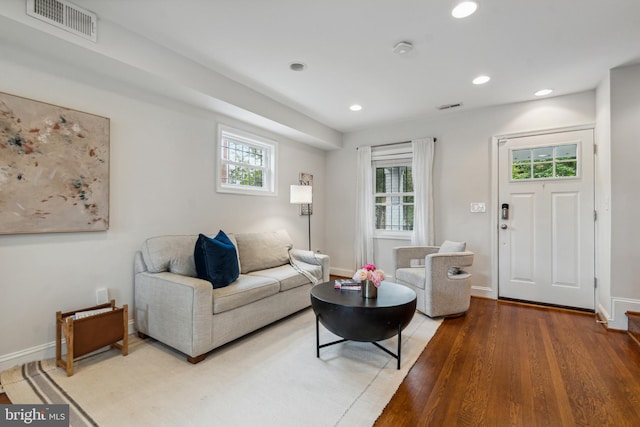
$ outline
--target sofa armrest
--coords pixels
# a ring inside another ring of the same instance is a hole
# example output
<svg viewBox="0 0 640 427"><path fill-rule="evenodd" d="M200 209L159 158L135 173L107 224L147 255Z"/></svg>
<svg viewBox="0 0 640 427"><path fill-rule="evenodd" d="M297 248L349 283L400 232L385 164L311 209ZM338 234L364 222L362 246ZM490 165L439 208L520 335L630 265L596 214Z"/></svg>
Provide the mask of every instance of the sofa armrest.
<svg viewBox="0 0 640 427"><path fill-rule="evenodd" d="M392 253L392 258L393 264L392 268L394 275L397 268L407 268L412 267L411 261L416 259L420 260L424 259L427 255L438 252L439 247L435 246L402 246L393 248Z"/></svg>
<svg viewBox="0 0 640 427"><path fill-rule="evenodd" d="M322 281L326 282L330 280L330 257L324 254L316 253L312 251L297 249L291 249L289 252L290 256L293 260L308 264L321 266L322 270Z"/></svg>
<svg viewBox="0 0 640 427"><path fill-rule="evenodd" d="M211 284L207 281L196 278L168 272L154 273L142 272L135 275L134 293L135 303L135 326L137 330L171 346L188 355L194 357L200 355L208 350L212 339L212 333L213 293Z"/></svg>
<svg viewBox="0 0 640 427"><path fill-rule="evenodd" d="M143 258L141 250L135 253L134 264L134 274L136 274L147 271L147 268Z"/></svg>

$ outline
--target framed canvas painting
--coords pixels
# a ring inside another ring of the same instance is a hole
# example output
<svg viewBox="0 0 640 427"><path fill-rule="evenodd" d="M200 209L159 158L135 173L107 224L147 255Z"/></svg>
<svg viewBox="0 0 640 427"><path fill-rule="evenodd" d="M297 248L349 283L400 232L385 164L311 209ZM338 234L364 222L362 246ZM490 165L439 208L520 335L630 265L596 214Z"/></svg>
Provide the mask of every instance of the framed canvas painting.
<svg viewBox="0 0 640 427"><path fill-rule="evenodd" d="M106 118L66 108L8 94L0 93L0 234L68 232L103 231L109 228L109 160L110 120Z"/></svg>

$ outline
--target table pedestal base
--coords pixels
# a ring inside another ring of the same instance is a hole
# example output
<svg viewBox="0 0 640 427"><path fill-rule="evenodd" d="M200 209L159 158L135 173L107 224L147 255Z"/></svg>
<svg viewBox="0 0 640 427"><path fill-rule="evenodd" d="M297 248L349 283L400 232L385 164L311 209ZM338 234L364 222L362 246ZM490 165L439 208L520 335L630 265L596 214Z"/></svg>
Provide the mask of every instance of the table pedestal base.
<svg viewBox="0 0 640 427"><path fill-rule="evenodd" d="M402 325L398 324L398 335L397 353L395 354L386 348L381 345L377 342L370 342L374 345L393 357L397 360L397 368L399 371L401 364L401 337ZM328 343L320 344L319 331L319 315L316 314L316 348L317 358L321 357L320 356L320 349L322 348L349 341L351 341L347 339L342 339L334 341Z"/></svg>

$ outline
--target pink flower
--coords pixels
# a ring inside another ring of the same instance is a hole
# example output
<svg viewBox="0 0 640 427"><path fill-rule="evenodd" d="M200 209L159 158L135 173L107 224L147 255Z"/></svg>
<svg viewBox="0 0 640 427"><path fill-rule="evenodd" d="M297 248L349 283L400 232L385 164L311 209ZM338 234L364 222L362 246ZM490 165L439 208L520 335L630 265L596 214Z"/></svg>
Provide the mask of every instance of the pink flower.
<svg viewBox="0 0 640 427"><path fill-rule="evenodd" d="M370 277L369 279L373 282L376 287L379 287L382 281L384 280L385 276L383 271L381 270L375 270L371 272L370 273Z"/></svg>
<svg viewBox="0 0 640 427"><path fill-rule="evenodd" d="M372 281L375 286L379 287L381 283L385 278L385 275L383 271L376 268L374 264L367 264L360 269L356 271L352 279L359 282L366 280Z"/></svg>

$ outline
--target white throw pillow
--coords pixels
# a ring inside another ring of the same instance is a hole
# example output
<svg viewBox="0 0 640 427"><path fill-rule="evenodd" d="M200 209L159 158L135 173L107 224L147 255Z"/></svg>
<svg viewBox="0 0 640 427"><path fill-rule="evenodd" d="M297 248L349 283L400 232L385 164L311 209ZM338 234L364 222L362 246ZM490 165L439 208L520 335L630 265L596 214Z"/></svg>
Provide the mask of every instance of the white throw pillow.
<svg viewBox="0 0 640 427"><path fill-rule="evenodd" d="M446 240L445 240L440 247L439 252L440 253L460 252L464 252L466 248L466 242L457 242Z"/></svg>

